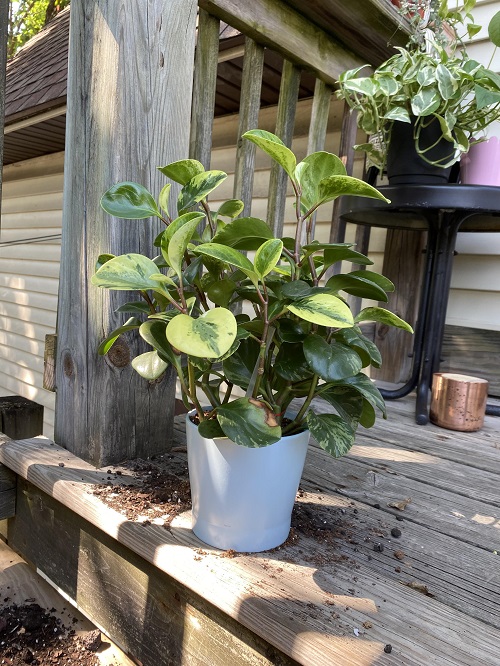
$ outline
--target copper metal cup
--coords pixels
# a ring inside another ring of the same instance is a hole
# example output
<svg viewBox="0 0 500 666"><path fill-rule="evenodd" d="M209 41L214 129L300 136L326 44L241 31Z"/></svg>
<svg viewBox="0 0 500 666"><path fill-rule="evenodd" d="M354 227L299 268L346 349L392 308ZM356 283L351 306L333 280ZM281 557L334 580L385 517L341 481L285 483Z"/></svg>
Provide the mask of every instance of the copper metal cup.
<svg viewBox="0 0 500 666"><path fill-rule="evenodd" d="M483 426L488 392L488 382L480 378L452 373L436 373L433 375L432 398L430 412L430 419L432 423L448 429L460 431L477 431Z"/></svg>

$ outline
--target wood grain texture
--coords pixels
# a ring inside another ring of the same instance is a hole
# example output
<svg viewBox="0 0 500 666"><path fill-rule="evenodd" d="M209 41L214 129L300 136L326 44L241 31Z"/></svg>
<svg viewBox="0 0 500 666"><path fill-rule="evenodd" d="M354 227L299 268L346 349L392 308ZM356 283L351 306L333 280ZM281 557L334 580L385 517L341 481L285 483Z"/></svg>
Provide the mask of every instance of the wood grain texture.
<svg viewBox="0 0 500 666"><path fill-rule="evenodd" d="M88 283L99 253L153 252L153 241L160 229L157 223L110 219L100 207L99 202L104 191L116 182L130 180L142 183L158 196L163 180L156 167L188 156L189 126L197 3L193 0L154 0L145 6L143 2L113 2L86 0L72 7L71 17L63 239L58 321L57 403L55 436L57 441L89 460L102 463L166 450L169 445L174 395L173 377L168 372L161 381L147 383L131 368L130 361L143 347L132 336L121 339L105 359L98 357L97 348L101 340L122 321L123 315L116 315L116 307L130 299L130 294L98 289ZM173 201L179 189L173 186Z"/></svg>
<svg viewBox="0 0 500 666"><path fill-rule="evenodd" d="M425 257L424 250L426 239L426 232L388 229L384 257L383 274L395 284L395 291L389 294L389 302L380 304L392 311L415 327L417 319ZM415 337L403 331L384 325L376 326L375 341L381 352L383 358L387 359L380 369L375 369L372 376L377 379L393 383L405 382L410 376L412 365L412 351Z"/></svg>
<svg viewBox="0 0 500 666"><path fill-rule="evenodd" d="M190 145L190 157L201 162L208 171L210 164L212 146L212 130L214 115L218 61L220 21L200 8L198 20L198 36L196 48L193 90Z"/></svg>
<svg viewBox="0 0 500 666"><path fill-rule="evenodd" d="M9 3L5 1L0 3L0 164L3 165L4 159L4 131L6 80L7 48L9 17ZM2 175L0 172L0 208L1 210L2 190ZM1 217L0 219L0 230L1 228Z"/></svg>
<svg viewBox="0 0 500 666"><path fill-rule="evenodd" d="M279 100L276 121L275 134L284 142L286 146L291 147L293 137L297 104L300 82L301 70L289 61L285 59L283 66ZM282 237L283 225L284 224L288 177L283 168L274 161L271 167L269 183L267 222L276 237Z"/></svg>
<svg viewBox="0 0 500 666"><path fill-rule="evenodd" d="M200 7L230 24L252 39L277 51L292 62L314 72L319 78L333 85L344 70L364 64L363 60L354 54L352 50L342 45L309 21L282 0L254 0L250 3L237 0L199 0Z"/></svg>
<svg viewBox="0 0 500 666"><path fill-rule="evenodd" d="M406 666L445 666L496 665L500 626L500 571L493 551L498 548L500 455L497 419L486 417L484 429L477 433L452 433L433 426L419 427L413 421L413 399L389 403L389 422L382 421L369 431L361 431L350 455L335 461L314 445L310 448L302 481L303 495L298 500L310 519L325 525L325 540L331 529L345 521L346 536L323 542L300 533L298 543L267 553L222 559L217 551L201 545L191 534L188 514L177 518L170 533L158 526L129 522L85 491L106 479L106 474L43 440L12 441L0 448L0 460L31 482L27 495L35 521L53 529L71 530L71 520L79 526L79 542L86 547L72 549L81 577L70 566L64 574L83 592L87 579L112 591L111 598L96 593L100 604L113 603L121 585L113 585L113 572L118 571L122 581L134 578L123 594L134 593L129 605L140 618L145 606L152 610L157 587L159 597L168 609L172 586L178 585L181 613L185 599L200 598L299 663L309 666L355 666L392 665L395 659ZM131 569L141 558L169 577L150 584L143 597L144 564ZM200 622L199 641L210 623L188 610L184 627ZM115 563L120 544L130 550L123 568ZM184 443L183 418L176 419L175 441ZM217 611L204 606L211 619L227 628ZM407 498L411 499L403 512L389 505ZM93 528L79 521L81 517L103 532L93 541ZM424 585L433 598L407 586ZM22 525L19 532L27 543L30 530ZM246 649L232 663L245 663ZM388 642L394 647L390 656L382 650ZM177 642L179 624L172 623L172 632ZM486 463L478 462L487 450L490 456ZM403 533L397 538L390 534L395 527ZM66 519L58 503L70 510ZM37 540L25 547L37 549ZM373 550L379 541L385 547ZM44 555L49 567L53 559Z"/></svg>
<svg viewBox="0 0 500 666"><path fill-rule="evenodd" d="M44 365L43 388L52 392L56 391L55 374L55 366L57 354L57 335L53 334L49 334L45 336Z"/></svg>
<svg viewBox="0 0 500 666"><path fill-rule="evenodd" d="M245 51L241 89L238 129L238 133L234 182L233 197L242 200L245 206L241 216L247 216L251 214L253 192L254 166L256 146L241 137L247 131L258 127L264 56L264 48L251 39L247 37L245 41Z"/></svg>

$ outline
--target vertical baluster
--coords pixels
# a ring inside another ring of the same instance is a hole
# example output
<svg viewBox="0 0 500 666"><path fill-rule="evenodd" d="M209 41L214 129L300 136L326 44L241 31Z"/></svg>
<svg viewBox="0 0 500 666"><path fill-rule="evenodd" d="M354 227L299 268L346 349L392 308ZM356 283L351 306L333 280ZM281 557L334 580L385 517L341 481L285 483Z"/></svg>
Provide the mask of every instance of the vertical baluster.
<svg viewBox="0 0 500 666"><path fill-rule="evenodd" d="M245 53L243 67L240 102L238 136L234 182L234 197L242 200L245 206L243 212L244 216L250 215L253 192L253 172L255 160L255 145L249 141L241 139L243 133L258 126L264 57L264 48L253 40L247 37L245 41Z"/></svg>
<svg viewBox="0 0 500 666"><path fill-rule="evenodd" d="M285 60L283 66L275 132L278 137L290 148L292 143L296 111L300 82L301 70L289 61ZM285 213L287 182L287 174L278 164L273 162L271 169L270 178L267 217L267 222L277 237L282 236Z"/></svg>
<svg viewBox="0 0 500 666"><path fill-rule="evenodd" d="M210 166L212 143L212 130L214 114L217 73L219 45L220 21L216 18L200 8L198 20L198 36L196 48L193 92L193 96L190 143L190 157L199 160L207 170Z"/></svg>

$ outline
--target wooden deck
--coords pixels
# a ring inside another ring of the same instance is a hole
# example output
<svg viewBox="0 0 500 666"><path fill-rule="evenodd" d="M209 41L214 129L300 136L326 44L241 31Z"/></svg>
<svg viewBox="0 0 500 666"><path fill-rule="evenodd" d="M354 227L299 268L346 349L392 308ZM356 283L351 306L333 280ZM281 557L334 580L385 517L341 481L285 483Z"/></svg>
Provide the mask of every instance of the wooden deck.
<svg viewBox="0 0 500 666"><path fill-rule="evenodd" d="M126 520L83 489L89 484L101 483L105 475L60 448L38 439L0 445L0 461L11 468L33 488L43 491L42 502L57 501L145 561L189 593L190 604L182 604L184 628L180 640L177 662L166 657L162 664L302 664L310 666L376 666L401 664L405 666L498 666L500 659L500 419L487 416L484 428L478 433L458 433L431 426L414 425L412 398L389 403L389 419L360 434L350 456L336 461L314 446L310 447L298 502L295 542L272 552L228 558L198 541L189 530L189 516L182 516L170 532L155 525L143 526ZM202 653L199 646L206 641L208 622L228 631L216 651ZM85 586L91 571L83 576L79 566L75 591L84 599L77 586ZM183 442L182 417L177 419L177 445ZM401 536L390 535L393 529L400 530ZM146 594L155 594L150 584ZM107 598L107 613L113 604ZM147 622L147 613L138 621ZM193 595L204 603L193 602Z"/></svg>

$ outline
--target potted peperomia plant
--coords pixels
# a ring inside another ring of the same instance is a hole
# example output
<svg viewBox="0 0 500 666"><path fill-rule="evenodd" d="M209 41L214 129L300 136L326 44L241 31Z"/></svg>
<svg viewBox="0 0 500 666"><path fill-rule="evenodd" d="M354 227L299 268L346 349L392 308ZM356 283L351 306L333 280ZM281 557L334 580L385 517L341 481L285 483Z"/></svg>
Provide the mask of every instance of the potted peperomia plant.
<svg viewBox="0 0 500 666"><path fill-rule="evenodd" d="M135 328L152 349L132 360L132 366L147 380L156 381L170 365L176 370L185 406L192 410L187 419L188 461L193 500L193 530L205 543L241 551L261 551L281 544L288 536L292 508L302 471L310 432L322 448L337 458L350 450L358 426L372 427L378 409L385 415L383 397L362 369L382 363L377 347L361 333L360 323L373 320L411 331L411 327L391 312L379 307L367 307L354 317L344 298L345 293L384 302L394 285L380 274L365 270L336 274L325 280L328 268L343 261L365 266L373 263L349 244L320 243L312 237L312 217L318 207L345 194L385 199L374 187L347 175L342 161L332 153L316 152L297 164L295 155L273 134L254 129L243 135L274 158L287 172L295 192L296 237L275 238L268 224L254 217L238 217L244 204L231 199L212 212L207 197L227 176L222 171L207 171L196 160L182 160L158 169L182 187L177 203L178 217L169 216L169 183L162 190L158 199L137 183L118 183L104 194L101 205L110 215L130 219L158 216L167 227L154 241L160 252L154 260L141 254L100 255L92 281L97 287L137 291L143 298L119 309L134 316L102 342L100 353L105 354L119 334ZM332 413L316 413L311 404L319 396L332 407ZM290 405L295 398L303 402L294 413Z"/></svg>
<svg viewBox="0 0 500 666"><path fill-rule="evenodd" d="M363 76L366 66L347 71L340 76L338 95L357 111L357 123L371 138L371 142L358 145L357 149L366 151L371 161L381 170L386 168L390 183L394 184L447 182L451 166L469 149L471 141L480 139L490 124L500 119L500 76L468 56L463 40L467 36L471 37L481 29L473 20L471 12L477 0L466 0L461 10L449 9L447 0L430 0L427 4L429 12L419 13L423 3L419 0L408 0L400 3L402 12L412 17L414 33L406 48L397 48L397 53L382 64L371 75ZM489 37L495 48L500 45L500 11L490 20Z"/></svg>

